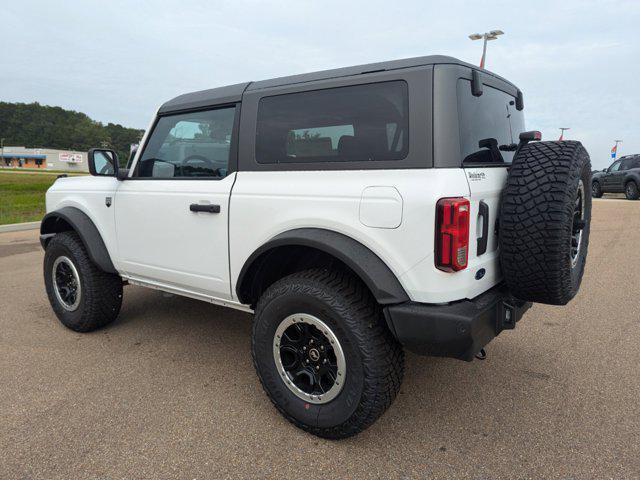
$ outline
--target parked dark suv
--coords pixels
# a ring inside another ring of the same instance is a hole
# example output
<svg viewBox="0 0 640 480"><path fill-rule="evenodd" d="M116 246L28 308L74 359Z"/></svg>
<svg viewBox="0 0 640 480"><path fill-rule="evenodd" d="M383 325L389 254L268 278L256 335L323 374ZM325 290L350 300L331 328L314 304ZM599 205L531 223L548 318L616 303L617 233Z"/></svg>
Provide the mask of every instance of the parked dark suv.
<svg viewBox="0 0 640 480"><path fill-rule="evenodd" d="M615 161L606 169L601 172L594 172L592 182L592 197L601 197L603 193L625 193L627 199L632 200L637 200L640 196L640 155L630 155L621 158Z"/></svg>

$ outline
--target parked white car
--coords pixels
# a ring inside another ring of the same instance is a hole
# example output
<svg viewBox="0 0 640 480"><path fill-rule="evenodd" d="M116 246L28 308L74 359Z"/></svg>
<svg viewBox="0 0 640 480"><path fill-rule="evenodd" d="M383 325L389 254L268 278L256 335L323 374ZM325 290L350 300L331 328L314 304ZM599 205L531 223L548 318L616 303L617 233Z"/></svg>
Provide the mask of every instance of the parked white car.
<svg viewBox="0 0 640 480"><path fill-rule="evenodd" d="M450 57L432 56L341 69L223 87L179 96L160 107L128 169L120 168L114 151L94 148L88 155L92 177L59 178L47 193L47 213L41 227L46 288L53 309L65 327L84 332L105 326L119 315L124 284L137 284L254 313L252 349L255 366L266 393L283 415L299 427L322 437L341 438L356 434L372 424L393 402L403 377L403 346L417 353L471 360L502 330L513 328L532 302L566 304L579 289L587 252L591 207L591 169L588 155L579 142L540 142L539 132L525 132L522 94L511 82Z"/></svg>

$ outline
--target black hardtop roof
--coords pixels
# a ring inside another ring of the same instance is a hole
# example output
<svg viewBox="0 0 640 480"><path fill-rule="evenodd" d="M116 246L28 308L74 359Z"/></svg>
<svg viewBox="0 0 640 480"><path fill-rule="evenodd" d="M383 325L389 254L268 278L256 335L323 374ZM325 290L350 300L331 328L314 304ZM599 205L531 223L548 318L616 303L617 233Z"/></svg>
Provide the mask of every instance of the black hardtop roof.
<svg viewBox="0 0 640 480"><path fill-rule="evenodd" d="M183 94L168 101L161 106L158 113L163 113L202 107L212 105L219 104L232 103L240 101L243 93L250 84L250 82L242 83L210 89Z"/></svg>
<svg viewBox="0 0 640 480"><path fill-rule="evenodd" d="M242 83L194 92L181 95L163 104L159 109L159 113L164 113L203 107L220 104L239 102L244 92L313 81L370 73L380 71L392 70L436 64L455 64L477 69L478 67L462 61L453 57L438 55L427 56L381 62L294 75L259 81ZM510 84L507 80L490 72L484 72Z"/></svg>

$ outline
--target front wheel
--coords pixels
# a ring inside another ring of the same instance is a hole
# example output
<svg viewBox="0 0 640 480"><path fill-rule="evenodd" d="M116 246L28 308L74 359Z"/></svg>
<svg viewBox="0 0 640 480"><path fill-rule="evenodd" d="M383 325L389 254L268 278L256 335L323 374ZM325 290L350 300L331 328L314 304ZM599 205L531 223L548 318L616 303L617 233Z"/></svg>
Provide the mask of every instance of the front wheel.
<svg viewBox="0 0 640 480"><path fill-rule="evenodd" d="M627 199L630 200L636 200L640 197L640 193L638 187L638 186L634 181L630 181L626 184L625 189L625 194Z"/></svg>
<svg viewBox="0 0 640 480"><path fill-rule="evenodd" d="M603 194L602 189L602 188L599 182L595 181L592 184L592 197L595 198L601 198Z"/></svg>
<svg viewBox="0 0 640 480"><path fill-rule="evenodd" d="M256 310L253 329L252 350L254 364L264 389L275 406L287 419L300 428L321 437L336 439L352 436L367 428L386 411L398 393L402 379L404 358L402 349L383 323L380 308L364 285L348 272L319 269L313 269L285 277L269 287L259 300Z"/></svg>
<svg viewBox="0 0 640 480"><path fill-rule="evenodd" d="M44 278L47 294L52 307L58 318L66 327L79 332L88 332L106 325L114 320L120 311L122 300L122 280L118 275L107 273L101 270L91 261L81 240L75 232L63 232L55 235L47 245L44 260Z"/></svg>

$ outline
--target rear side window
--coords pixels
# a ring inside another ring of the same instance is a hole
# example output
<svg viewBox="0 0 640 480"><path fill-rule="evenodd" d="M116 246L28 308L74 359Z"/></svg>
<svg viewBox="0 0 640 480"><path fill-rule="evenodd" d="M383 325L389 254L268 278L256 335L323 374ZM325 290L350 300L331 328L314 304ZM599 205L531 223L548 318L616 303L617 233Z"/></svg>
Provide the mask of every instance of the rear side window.
<svg viewBox="0 0 640 480"><path fill-rule="evenodd" d="M408 147L408 87L404 80L380 83L336 88L267 97L260 100L257 122L256 159L261 164L399 160L406 158Z"/></svg>
<svg viewBox="0 0 640 480"><path fill-rule="evenodd" d="M621 170L627 170L635 168L640 168L640 158L636 157L631 157L631 158L623 160Z"/></svg>
<svg viewBox="0 0 640 480"><path fill-rule="evenodd" d="M516 109L514 97L502 91L487 85L483 85L483 94L477 97L471 94L471 81L464 79L459 79L457 84L460 139L463 163L511 163L519 138L519 134L525 130L523 112Z"/></svg>

